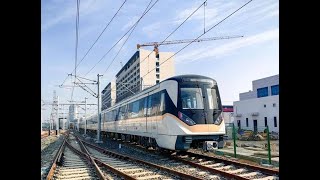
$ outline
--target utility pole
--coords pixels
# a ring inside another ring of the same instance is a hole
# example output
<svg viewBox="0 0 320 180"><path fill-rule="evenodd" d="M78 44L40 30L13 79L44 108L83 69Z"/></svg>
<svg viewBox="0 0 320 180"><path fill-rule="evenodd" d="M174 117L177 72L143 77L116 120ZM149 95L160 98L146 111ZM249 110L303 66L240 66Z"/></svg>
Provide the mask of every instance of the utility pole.
<svg viewBox="0 0 320 180"><path fill-rule="evenodd" d="M84 114L85 120L85 126L84 133L86 136L87 124L87 119L86 115L87 107L87 101L86 100L89 98L85 97L85 115Z"/></svg>
<svg viewBox="0 0 320 180"><path fill-rule="evenodd" d="M60 134L59 133L59 96L57 96L57 109L56 114L57 118L56 123L56 135Z"/></svg>
<svg viewBox="0 0 320 180"><path fill-rule="evenodd" d="M98 126L97 135L97 139L96 143L104 143L101 140L100 136L101 126L101 116L100 101L100 79L99 81L100 76L104 76L103 75L97 74L97 95L98 103L97 101L98 105L97 103L98 109Z"/></svg>

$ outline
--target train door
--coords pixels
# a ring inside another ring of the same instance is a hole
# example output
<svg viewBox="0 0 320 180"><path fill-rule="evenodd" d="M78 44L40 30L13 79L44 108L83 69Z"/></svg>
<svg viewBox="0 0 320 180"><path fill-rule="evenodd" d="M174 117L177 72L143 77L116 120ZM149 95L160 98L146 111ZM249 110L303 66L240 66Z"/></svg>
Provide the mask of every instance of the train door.
<svg viewBox="0 0 320 180"><path fill-rule="evenodd" d="M147 99L146 118L146 131L147 133L151 133L152 131L152 118L153 118L151 113L152 107L152 96L149 95Z"/></svg>

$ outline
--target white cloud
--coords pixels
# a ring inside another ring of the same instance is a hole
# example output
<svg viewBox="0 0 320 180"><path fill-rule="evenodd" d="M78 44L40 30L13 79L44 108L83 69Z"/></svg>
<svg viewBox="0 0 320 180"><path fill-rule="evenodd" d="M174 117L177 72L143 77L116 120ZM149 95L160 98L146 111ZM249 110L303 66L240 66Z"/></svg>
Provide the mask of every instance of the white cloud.
<svg viewBox="0 0 320 180"><path fill-rule="evenodd" d="M62 3L58 5L57 4L51 5L53 4L48 4L49 8L43 8L43 10L48 12L42 12L42 14L45 14L49 17L42 17L41 31L45 31L49 29L54 26L64 22L71 21L73 20L75 24L76 10L76 3L72 2L73 3L67 2L69 3L63 4ZM98 1L100 3L95 3L96 1L81 1L80 8L80 25L81 23L81 18L83 18L87 15L91 14L97 11L102 8L104 7L101 5L102 1ZM50 6L55 6L55 5L62 9L58 10L50 8ZM51 13L54 12L56 13Z"/></svg>
<svg viewBox="0 0 320 180"><path fill-rule="evenodd" d="M224 22L224 24L231 24L235 27L245 27L245 24L253 24L261 21L271 17L277 16L279 12L279 1L254 1L249 4ZM210 28L242 5L243 5L243 2L230 2L226 3L218 2L209 2L206 7L206 13L205 18L206 22L206 29ZM177 11L176 17L170 21L175 24L179 24L185 20L199 5L199 3L192 7L181 11ZM193 30L196 32L203 31L203 24L204 17L203 6L197 12L190 17L187 23L191 21L201 24L202 26L198 26Z"/></svg>
<svg viewBox="0 0 320 180"><path fill-rule="evenodd" d="M132 24L133 26L139 18L139 16L135 16L130 19L132 20L128 20L130 21L126 23L121 29L121 31L127 30L127 29L131 28Z"/></svg>
<svg viewBox="0 0 320 180"><path fill-rule="evenodd" d="M148 37L153 37L155 33L158 29L160 29L161 26L163 26L163 24L159 22L155 22L157 23L153 23L143 27L142 30Z"/></svg>
<svg viewBox="0 0 320 180"><path fill-rule="evenodd" d="M125 42L128 37L128 34L124 36L114 48L114 51L117 52L119 51L121 47ZM122 48L125 49L125 47Z"/></svg>
<svg viewBox="0 0 320 180"><path fill-rule="evenodd" d="M229 43L223 44L223 45L219 47L211 46L206 46L200 49L193 50L187 51L189 52L182 54L184 55L178 55L177 59L177 63L186 62L191 62L197 60L211 57L222 56L226 55L226 54L239 49L243 47L255 45L261 43L275 39L279 38L279 29L277 28L275 29L269 30L258 34L247 37L242 38L238 40Z"/></svg>
<svg viewBox="0 0 320 180"><path fill-rule="evenodd" d="M215 18L220 12L224 12L227 8L231 7L234 4L231 2L227 3L225 3L219 6L218 5L222 3L213 3L212 7L211 7L207 5L206 7L205 14L206 20L210 20ZM173 22L179 24L182 22L191 15L192 12L196 10L199 6L199 4L197 4L190 8L186 9L182 11L179 11L175 18L174 18ZM203 22L204 16L203 7L200 7L188 20L188 21L195 20L199 20L197 21Z"/></svg>

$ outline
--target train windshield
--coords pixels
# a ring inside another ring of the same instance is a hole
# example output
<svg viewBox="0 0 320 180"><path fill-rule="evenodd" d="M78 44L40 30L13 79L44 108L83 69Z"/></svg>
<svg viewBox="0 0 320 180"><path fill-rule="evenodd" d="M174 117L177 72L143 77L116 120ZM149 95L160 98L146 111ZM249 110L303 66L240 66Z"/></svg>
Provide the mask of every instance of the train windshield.
<svg viewBox="0 0 320 180"><path fill-rule="evenodd" d="M202 92L201 88L181 88L181 94L182 108L185 109L204 109L203 98Z"/></svg>
<svg viewBox="0 0 320 180"><path fill-rule="evenodd" d="M207 88L207 92L208 98L209 109L216 109L220 108L218 106L218 102L216 89L212 88Z"/></svg>
<svg viewBox="0 0 320 180"><path fill-rule="evenodd" d="M179 83L179 100L177 104L178 111L179 111L178 115L180 119L184 117L188 117L188 118L193 120L197 124L213 124L218 118L222 111L221 101L217 84L213 80L207 79L185 79Z"/></svg>

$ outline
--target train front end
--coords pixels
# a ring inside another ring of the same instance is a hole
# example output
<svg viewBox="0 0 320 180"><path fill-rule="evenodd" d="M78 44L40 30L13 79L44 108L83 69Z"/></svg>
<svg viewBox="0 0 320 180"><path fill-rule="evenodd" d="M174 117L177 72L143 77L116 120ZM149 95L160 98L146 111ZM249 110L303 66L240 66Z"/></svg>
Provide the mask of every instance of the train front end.
<svg viewBox="0 0 320 180"><path fill-rule="evenodd" d="M175 79L178 83L178 94L176 110L176 117L172 119L172 129L174 126L175 132L178 132L175 144L175 150L187 150L191 148L202 148L206 150L210 150L219 148L223 148L224 143L223 138L225 131L225 126L224 121L221 115L222 111L222 106L219 92L217 82L213 79L207 77L195 75L185 75Z"/></svg>

